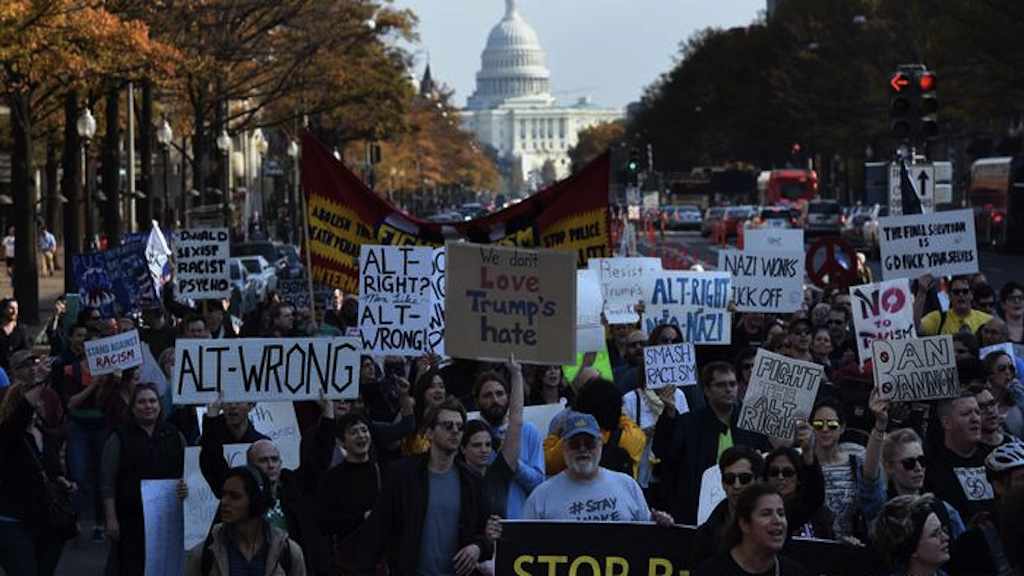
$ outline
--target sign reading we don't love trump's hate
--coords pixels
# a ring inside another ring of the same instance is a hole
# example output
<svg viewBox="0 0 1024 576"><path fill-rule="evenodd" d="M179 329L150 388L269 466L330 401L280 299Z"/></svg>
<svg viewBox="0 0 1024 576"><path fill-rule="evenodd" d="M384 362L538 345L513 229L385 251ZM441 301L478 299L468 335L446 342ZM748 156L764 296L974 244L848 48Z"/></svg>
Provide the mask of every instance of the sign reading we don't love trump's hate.
<svg viewBox="0 0 1024 576"><path fill-rule="evenodd" d="M354 337L325 338L178 339L175 348L175 365L172 374L173 403L178 404L206 404L216 400L220 393L224 402L287 401L318 399L321 395L332 399L356 398L358 391L359 367L361 349L359 339Z"/></svg>
<svg viewBox="0 0 1024 576"><path fill-rule="evenodd" d="M445 350L449 356L498 361L506 360L511 353L521 362L545 364L574 364L576 355L576 256L568 251L534 250L465 243L448 243Z"/></svg>

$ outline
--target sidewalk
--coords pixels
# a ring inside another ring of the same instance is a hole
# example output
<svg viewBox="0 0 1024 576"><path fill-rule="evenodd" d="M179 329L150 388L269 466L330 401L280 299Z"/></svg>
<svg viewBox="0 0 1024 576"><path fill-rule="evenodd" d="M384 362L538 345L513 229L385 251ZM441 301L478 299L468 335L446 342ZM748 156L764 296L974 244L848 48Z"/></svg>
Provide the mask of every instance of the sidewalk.
<svg viewBox="0 0 1024 576"><path fill-rule="evenodd" d="M64 291L64 269L55 272L52 277L43 276L39 277L39 323L35 325L23 324L30 337L34 339L45 323L54 314L54 304L56 300ZM5 268L0 275L0 298L13 297L13 286Z"/></svg>

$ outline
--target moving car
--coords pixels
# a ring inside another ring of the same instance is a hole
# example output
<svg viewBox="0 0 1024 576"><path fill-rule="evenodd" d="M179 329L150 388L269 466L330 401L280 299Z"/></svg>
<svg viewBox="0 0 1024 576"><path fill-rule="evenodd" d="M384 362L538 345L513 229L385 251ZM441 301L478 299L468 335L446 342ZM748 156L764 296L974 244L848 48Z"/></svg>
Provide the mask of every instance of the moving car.
<svg viewBox="0 0 1024 576"><path fill-rule="evenodd" d="M699 208L695 205L672 205L661 207L667 217L667 230L698 230L702 228L703 219Z"/></svg>
<svg viewBox="0 0 1024 576"><path fill-rule="evenodd" d="M267 292L271 290L276 290L278 282L275 266L271 265L263 256L244 256L237 259L248 273L249 277L256 283L257 293L259 300L265 299Z"/></svg>
<svg viewBox="0 0 1024 576"><path fill-rule="evenodd" d="M806 235L832 235L839 236L845 221L841 206L836 200L815 200L808 203L807 214L804 226Z"/></svg>
<svg viewBox="0 0 1024 576"><path fill-rule="evenodd" d="M862 247L866 245L864 232L865 224L871 220L877 220L881 206L878 204L870 204L854 207L851 211L850 215L843 226L841 234L843 239L855 247Z"/></svg>
<svg viewBox="0 0 1024 576"><path fill-rule="evenodd" d="M862 224L862 232L864 247L869 251L871 255L876 256L879 252L879 240L878 231L880 218L889 216L889 205L880 205L876 213Z"/></svg>
<svg viewBox="0 0 1024 576"><path fill-rule="evenodd" d="M800 223L799 214L797 210L784 206L766 206L761 208L759 215L753 222L753 227L760 228L784 229L791 228L799 228Z"/></svg>
<svg viewBox="0 0 1024 576"><path fill-rule="evenodd" d="M232 244L230 247L230 256L235 257L262 256L268 263L277 266L282 257L276 244L270 241L255 241Z"/></svg>

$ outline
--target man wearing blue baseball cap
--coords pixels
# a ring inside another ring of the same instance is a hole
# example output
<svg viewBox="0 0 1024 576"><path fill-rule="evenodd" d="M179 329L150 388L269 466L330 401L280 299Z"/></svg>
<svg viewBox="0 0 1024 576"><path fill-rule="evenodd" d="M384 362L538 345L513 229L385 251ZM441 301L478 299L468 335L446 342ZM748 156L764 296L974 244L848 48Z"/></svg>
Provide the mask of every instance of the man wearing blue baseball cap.
<svg viewBox="0 0 1024 576"><path fill-rule="evenodd" d="M549 479L533 490L524 506L523 519L594 521L654 521L661 525L673 525L673 519L666 513L650 509L639 486L631 476L599 467L602 450L602 435L596 419L590 414L570 412L564 418L561 436L564 447L565 470Z"/></svg>

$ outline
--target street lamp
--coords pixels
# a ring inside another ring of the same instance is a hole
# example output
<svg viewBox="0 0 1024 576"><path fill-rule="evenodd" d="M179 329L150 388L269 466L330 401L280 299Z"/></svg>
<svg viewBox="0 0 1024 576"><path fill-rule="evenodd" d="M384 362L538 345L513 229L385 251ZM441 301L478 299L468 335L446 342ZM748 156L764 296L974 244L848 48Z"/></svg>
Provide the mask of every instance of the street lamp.
<svg viewBox="0 0 1024 576"><path fill-rule="evenodd" d="M293 237L296 244L299 244L299 236L298 232L299 228L297 220L297 211L298 185L299 177L298 166L300 150L296 141L290 141L287 151L288 156L292 159L292 184L290 188L289 199L289 217L291 221L293 229Z"/></svg>
<svg viewBox="0 0 1024 576"><path fill-rule="evenodd" d="M88 153L89 144L96 132L96 121L88 107L83 110L76 123L76 130L79 136L83 140L82 147L82 161L85 193L87 250L95 251L95 216L93 212L91 189L91 181L89 172Z"/></svg>
<svg viewBox="0 0 1024 576"><path fill-rule="evenodd" d="M162 149L163 159L163 219L165 228L169 228L173 220L172 216L173 212L170 207L169 200L169 186L168 182L170 145L173 139L173 131L165 116L162 123L156 131L157 140Z"/></svg>
<svg viewBox="0 0 1024 576"><path fill-rule="evenodd" d="M230 164L230 156L232 148L232 140L226 129L223 129L215 141L218 148L224 156L223 169L223 182L222 207L224 219L224 227L231 228L229 205L230 195L230 173L231 169Z"/></svg>
<svg viewBox="0 0 1024 576"><path fill-rule="evenodd" d="M263 179L263 166L264 156L268 149L268 143L261 129L257 128L254 132L252 137L253 141L253 147L258 157L256 173L258 194L260 198L260 205L261 213L260 224L264 227L269 239L269 230L267 227L267 201L264 196Z"/></svg>

